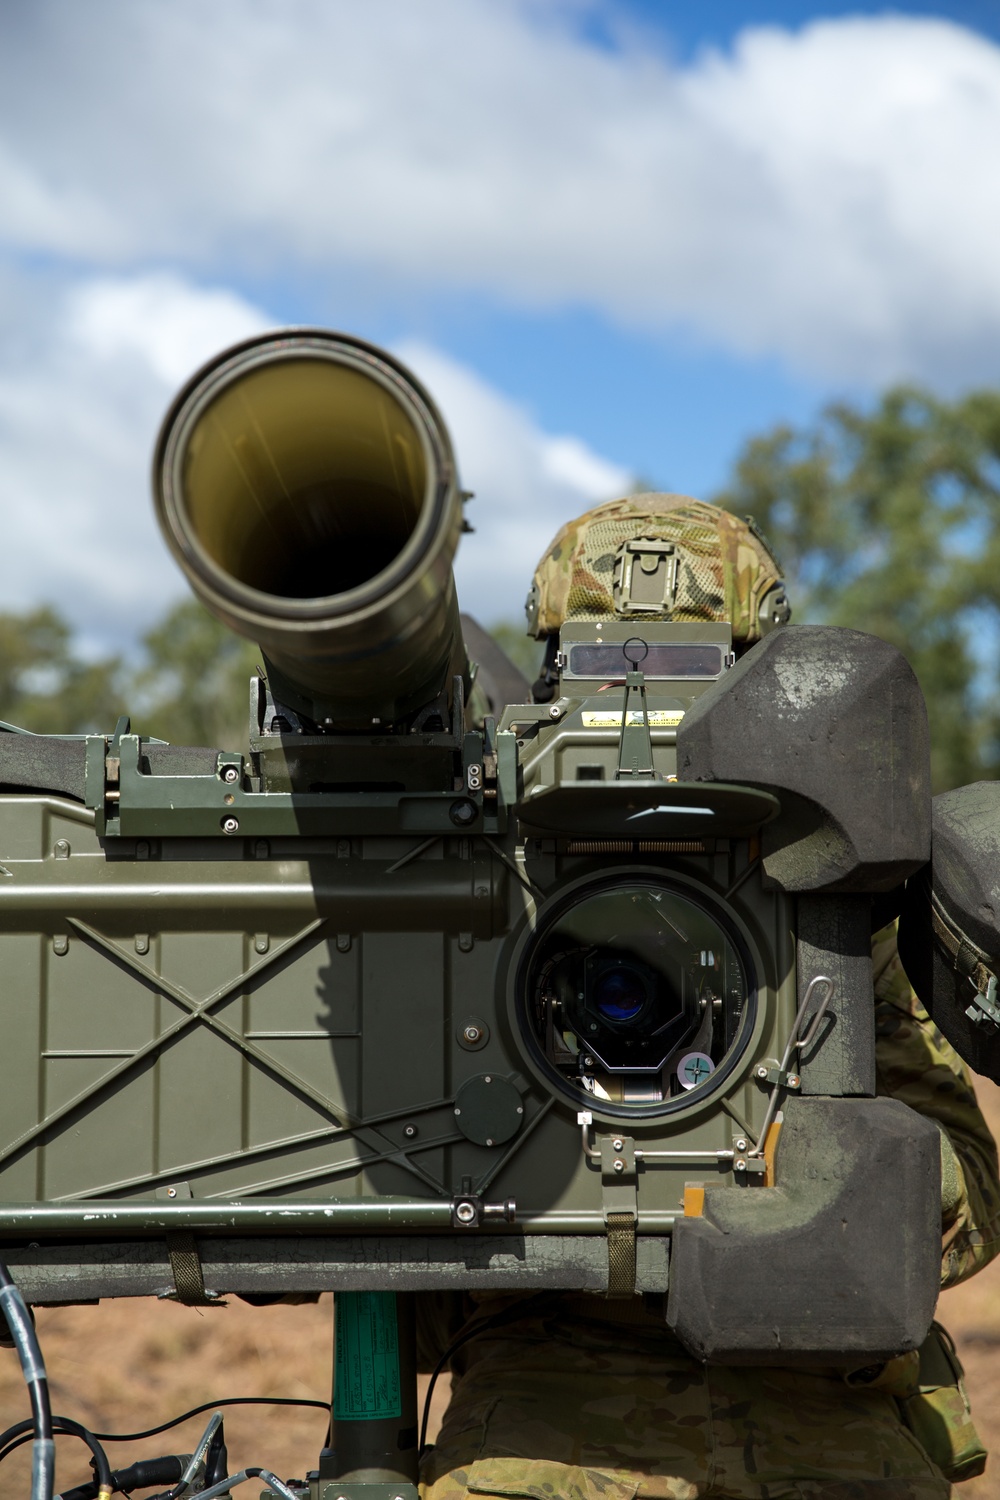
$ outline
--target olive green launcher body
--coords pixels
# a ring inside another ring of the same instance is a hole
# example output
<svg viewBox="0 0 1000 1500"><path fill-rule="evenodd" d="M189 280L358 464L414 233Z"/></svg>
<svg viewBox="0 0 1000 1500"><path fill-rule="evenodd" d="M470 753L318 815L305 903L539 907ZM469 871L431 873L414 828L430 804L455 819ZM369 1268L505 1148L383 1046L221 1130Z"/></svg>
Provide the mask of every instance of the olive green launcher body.
<svg viewBox="0 0 1000 1500"><path fill-rule="evenodd" d="M425 391L390 357L354 339L308 332L252 341L211 364L178 397L157 452L159 509L170 544L208 607L263 646L266 675L252 683L249 753L166 746L119 727L105 738L0 737L0 1018L0 1237L27 1300L52 1303L170 1290L170 1236L192 1231L207 1294L366 1289L569 1289L658 1295L677 1334L702 1358L803 1360L878 1357L920 1345L936 1299L939 1173L936 1128L875 1091L870 938L872 904L929 858L927 724L918 687L898 652L860 633L798 627L773 633L734 664L728 627L622 620L564 626L553 704L486 705L463 643L450 567L463 511L447 434ZM297 562L337 557L337 590L291 586Z"/></svg>

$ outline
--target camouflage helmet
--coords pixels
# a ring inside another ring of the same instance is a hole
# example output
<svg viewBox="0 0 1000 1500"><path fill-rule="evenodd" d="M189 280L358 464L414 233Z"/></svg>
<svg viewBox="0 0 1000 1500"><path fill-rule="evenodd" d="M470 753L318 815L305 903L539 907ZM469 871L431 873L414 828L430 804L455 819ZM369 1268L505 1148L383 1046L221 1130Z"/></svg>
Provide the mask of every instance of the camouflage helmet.
<svg viewBox="0 0 1000 1500"><path fill-rule="evenodd" d="M528 633L540 639L557 633L566 621L591 621L610 617L669 620L677 622L730 621L735 644L750 645L790 615L779 564L749 516L745 521L713 505L679 494L643 493L604 503L563 526L538 565L527 601Z"/></svg>

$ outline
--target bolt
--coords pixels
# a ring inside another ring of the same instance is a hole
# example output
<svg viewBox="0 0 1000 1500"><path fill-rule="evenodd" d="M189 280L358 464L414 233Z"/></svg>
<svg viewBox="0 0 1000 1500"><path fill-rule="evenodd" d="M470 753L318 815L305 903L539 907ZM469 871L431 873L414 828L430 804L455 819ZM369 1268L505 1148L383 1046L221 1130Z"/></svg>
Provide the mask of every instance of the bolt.
<svg viewBox="0 0 1000 1500"><path fill-rule="evenodd" d="M743 1152L748 1149L748 1143L745 1138L739 1137L734 1143L736 1151Z"/></svg>
<svg viewBox="0 0 1000 1500"><path fill-rule="evenodd" d="M238 780L239 776L239 772L237 767L233 765L228 765L223 769L222 778L225 782L232 783Z"/></svg>
<svg viewBox="0 0 1000 1500"><path fill-rule="evenodd" d="M455 1216L461 1223L466 1224L474 1222L476 1217L476 1210L474 1204L467 1202L460 1202L456 1207L455 1212Z"/></svg>
<svg viewBox="0 0 1000 1500"><path fill-rule="evenodd" d="M466 800L457 800L450 805L449 814L451 821L457 826L467 826L477 819L477 810L475 804Z"/></svg>
<svg viewBox="0 0 1000 1500"><path fill-rule="evenodd" d="M474 1045L480 1041L482 1036L482 1031L480 1027L474 1024L468 1024L463 1031L463 1039L470 1045Z"/></svg>
<svg viewBox="0 0 1000 1500"><path fill-rule="evenodd" d="M221 826L224 833L229 834L233 834L238 831L239 825L237 818L231 815L222 819Z"/></svg>
<svg viewBox="0 0 1000 1500"><path fill-rule="evenodd" d="M625 1169L625 1163L619 1158L614 1161L614 1171L621 1174Z"/></svg>
<svg viewBox="0 0 1000 1500"><path fill-rule="evenodd" d="M406 1138L411 1139L415 1138L418 1134L418 1130L417 1126L409 1122L404 1128L403 1133Z"/></svg>
<svg viewBox="0 0 1000 1500"><path fill-rule="evenodd" d="M557 704L553 704L548 710L550 718L556 720L562 716L563 709Z"/></svg>

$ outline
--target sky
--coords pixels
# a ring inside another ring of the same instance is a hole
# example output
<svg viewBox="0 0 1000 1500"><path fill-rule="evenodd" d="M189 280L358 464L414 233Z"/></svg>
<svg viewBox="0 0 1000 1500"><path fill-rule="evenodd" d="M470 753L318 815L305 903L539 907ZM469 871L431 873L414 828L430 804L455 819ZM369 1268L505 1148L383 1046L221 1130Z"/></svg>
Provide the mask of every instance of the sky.
<svg viewBox="0 0 1000 1500"><path fill-rule="evenodd" d="M984 3L815 4L791 0L271 0L14 0L0 7L0 487L5 543L0 553L0 610L52 602L72 621L87 652L126 651L186 588L154 527L147 471L158 425L174 391L201 362L234 340L275 325L306 324L342 329L388 346L427 383L452 430L464 486L476 492L456 568L462 604L486 622L518 618L535 561L561 523L636 481L709 498L722 487L745 440L777 423L808 424L830 400L871 403L890 382L914 381L946 396L1000 381L1000 4Z"/></svg>

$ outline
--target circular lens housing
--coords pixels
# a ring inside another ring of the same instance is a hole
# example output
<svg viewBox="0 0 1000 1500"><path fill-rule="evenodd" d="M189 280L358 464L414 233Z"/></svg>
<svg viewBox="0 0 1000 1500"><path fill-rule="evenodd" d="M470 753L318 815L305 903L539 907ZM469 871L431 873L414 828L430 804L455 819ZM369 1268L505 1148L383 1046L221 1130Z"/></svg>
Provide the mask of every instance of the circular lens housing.
<svg viewBox="0 0 1000 1500"><path fill-rule="evenodd" d="M755 996L751 966L733 921L707 893L649 877L637 876L583 886L543 915L525 951L517 981L517 1019L536 1062L576 1101L648 1111L683 1106L697 1092L718 1085L748 1038ZM694 1053L700 1058L698 1070L684 1066Z"/></svg>

